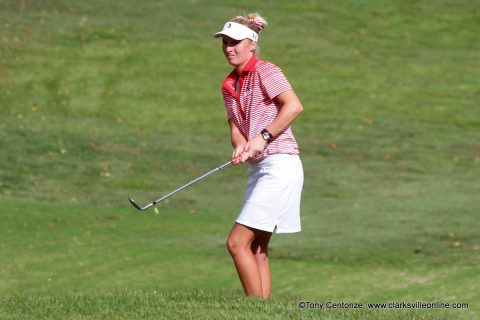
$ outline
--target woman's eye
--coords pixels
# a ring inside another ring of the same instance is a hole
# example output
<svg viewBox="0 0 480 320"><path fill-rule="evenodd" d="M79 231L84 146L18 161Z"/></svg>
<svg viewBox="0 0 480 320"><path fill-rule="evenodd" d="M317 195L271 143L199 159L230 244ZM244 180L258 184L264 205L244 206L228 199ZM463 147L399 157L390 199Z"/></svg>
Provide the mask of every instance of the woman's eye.
<svg viewBox="0 0 480 320"><path fill-rule="evenodd" d="M228 46L233 47L240 43L242 41L222 41L222 43L224 46Z"/></svg>

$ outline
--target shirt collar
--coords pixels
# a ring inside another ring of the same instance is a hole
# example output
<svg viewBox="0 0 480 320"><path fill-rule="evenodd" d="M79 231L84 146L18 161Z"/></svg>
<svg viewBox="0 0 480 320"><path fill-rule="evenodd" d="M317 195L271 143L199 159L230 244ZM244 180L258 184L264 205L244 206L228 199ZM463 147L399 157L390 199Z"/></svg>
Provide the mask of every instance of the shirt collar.
<svg viewBox="0 0 480 320"><path fill-rule="evenodd" d="M256 63L259 59L254 55L252 55L252 56L242 71L242 74L247 73L254 67Z"/></svg>
<svg viewBox="0 0 480 320"><path fill-rule="evenodd" d="M224 81L223 86L226 89L235 95L236 95L235 90L235 82L237 78L237 74L235 68L227 77ZM240 79L244 78L254 67L259 59L254 55L252 55L252 56L245 66L240 77Z"/></svg>

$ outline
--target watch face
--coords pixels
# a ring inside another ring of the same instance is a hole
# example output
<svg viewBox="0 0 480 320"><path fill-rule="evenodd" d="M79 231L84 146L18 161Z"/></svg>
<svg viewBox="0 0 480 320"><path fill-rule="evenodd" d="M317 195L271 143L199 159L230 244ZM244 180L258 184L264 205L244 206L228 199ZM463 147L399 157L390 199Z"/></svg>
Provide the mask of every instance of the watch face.
<svg viewBox="0 0 480 320"><path fill-rule="evenodd" d="M268 133L269 132L263 132L262 135L263 135L263 139L267 141L271 140L270 139L270 137Z"/></svg>

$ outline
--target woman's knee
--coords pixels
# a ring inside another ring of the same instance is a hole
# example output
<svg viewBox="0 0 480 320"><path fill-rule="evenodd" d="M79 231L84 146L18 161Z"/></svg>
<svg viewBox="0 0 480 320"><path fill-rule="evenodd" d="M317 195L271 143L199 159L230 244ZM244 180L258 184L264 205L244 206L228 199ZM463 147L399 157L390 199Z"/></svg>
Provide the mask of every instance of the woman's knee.
<svg viewBox="0 0 480 320"><path fill-rule="evenodd" d="M254 232L249 228L240 224L236 223L233 228L227 240L227 248L231 255L240 253L245 250L249 250L250 246L254 239Z"/></svg>
<svg viewBox="0 0 480 320"><path fill-rule="evenodd" d="M236 249L236 245L234 240L229 237L226 242L226 245L227 249L231 255Z"/></svg>
<svg viewBox="0 0 480 320"><path fill-rule="evenodd" d="M235 236L230 235L228 239L227 240L226 245L229 252L232 256L237 254L243 250L247 247L247 243L246 245L245 240Z"/></svg>

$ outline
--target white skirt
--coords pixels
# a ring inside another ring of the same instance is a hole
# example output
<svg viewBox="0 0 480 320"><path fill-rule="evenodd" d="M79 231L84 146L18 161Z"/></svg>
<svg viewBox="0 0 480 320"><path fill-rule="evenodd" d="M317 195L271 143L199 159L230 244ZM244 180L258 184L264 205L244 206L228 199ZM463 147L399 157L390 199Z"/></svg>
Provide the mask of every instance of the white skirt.
<svg viewBox="0 0 480 320"><path fill-rule="evenodd" d="M300 203L304 177L302 164L298 155L280 154L275 154L270 156L256 164L250 164L248 171L248 182L243 209L235 222L255 229L272 232L276 229L276 233L292 233L301 231L300 210Z"/></svg>

